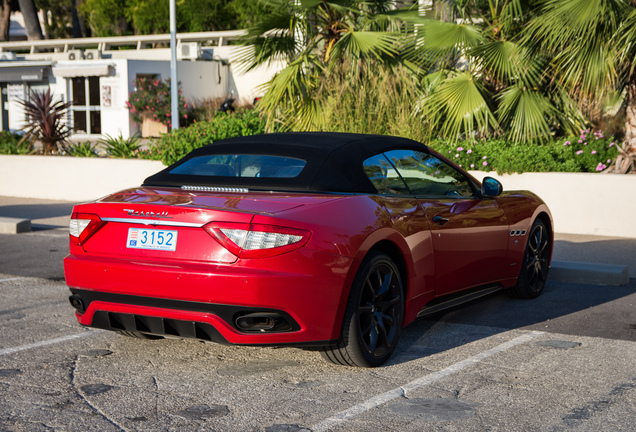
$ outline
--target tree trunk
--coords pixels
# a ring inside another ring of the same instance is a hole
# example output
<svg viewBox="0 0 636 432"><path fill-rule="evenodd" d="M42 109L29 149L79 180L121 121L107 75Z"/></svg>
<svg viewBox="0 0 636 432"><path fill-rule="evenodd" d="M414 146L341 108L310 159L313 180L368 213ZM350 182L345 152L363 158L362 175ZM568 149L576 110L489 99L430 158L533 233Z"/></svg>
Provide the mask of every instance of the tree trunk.
<svg viewBox="0 0 636 432"><path fill-rule="evenodd" d="M39 40L43 39L43 36L36 8L33 0L19 0L20 9L24 18L26 32L29 40Z"/></svg>
<svg viewBox="0 0 636 432"><path fill-rule="evenodd" d="M0 0L0 41L8 41L9 39L10 17L11 13L10 4L10 0Z"/></svg>
<svg viewBox="0 0 636 432"><path fill-rule="evenodd" d="M73 0L72 11L72 19L73 37L75 38L88 37L90 36L90 32L83 17L79 12L79 8L83 2L83 0Z"/></svg>

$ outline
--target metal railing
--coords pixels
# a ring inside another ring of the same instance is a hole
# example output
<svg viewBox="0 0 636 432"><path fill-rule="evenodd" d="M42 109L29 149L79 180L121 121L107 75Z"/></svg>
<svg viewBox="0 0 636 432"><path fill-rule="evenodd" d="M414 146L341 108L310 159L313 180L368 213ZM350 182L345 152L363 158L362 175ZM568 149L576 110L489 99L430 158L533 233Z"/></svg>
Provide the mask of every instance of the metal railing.
<svg viewBox="0 0 636 432"><path fill-rule="evenodd" d="M60 39L21 41L0 42L0 52L10 52L34 54L45 52L65 53L74 49L96 48L102 52L110 50L114 47L124 47L138 50L151 49L162 43L165 47L169 46L170 34L160 34L158 35L148 35L81 38ZM199 42L203 46L221 46L228 45L230 41L235 40L246 34L246 30L232 30L230 31L183 33L177 33L177 44L188 42Z"/></svg>

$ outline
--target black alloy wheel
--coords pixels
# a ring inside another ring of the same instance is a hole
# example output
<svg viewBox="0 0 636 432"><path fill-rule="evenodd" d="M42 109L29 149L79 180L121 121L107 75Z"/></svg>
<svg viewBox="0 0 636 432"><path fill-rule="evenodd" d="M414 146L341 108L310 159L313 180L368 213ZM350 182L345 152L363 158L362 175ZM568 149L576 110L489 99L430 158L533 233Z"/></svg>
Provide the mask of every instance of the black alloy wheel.
<svg viewBox="0 0 636 432"><path fill-rule="evenodd" d="M549 268L549 262L552 240L550 234L542 221L538 219L532 224L518 280L517 285L509 290L510 294L514 297L519 298L529 299L538 297L543 291L547 277Z"/></svg>
<svg viewBox="0 0 636 432"><path fill-rule="evenodd" d="M323 352L324 357L337 364L366 367L375 367L387 362L397 345L403 321L404 312L403 289L399 272L393 261L385 254L373 251L364 260L354 280L344 317L341 342L336 347L324 347Z"/></svg>

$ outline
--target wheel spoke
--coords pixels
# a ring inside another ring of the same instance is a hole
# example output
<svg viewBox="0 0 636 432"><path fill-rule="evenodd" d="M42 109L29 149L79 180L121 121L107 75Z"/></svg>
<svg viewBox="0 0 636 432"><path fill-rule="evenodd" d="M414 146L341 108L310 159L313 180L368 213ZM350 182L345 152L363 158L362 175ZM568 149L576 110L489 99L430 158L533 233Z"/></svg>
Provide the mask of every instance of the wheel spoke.
<svg viewBox="0 0 636 432"><path fill-rule="evenodd" d="M369 304L364 304L366 305L361 305L359 309L360 313L366 315L372 313L373 306Z"/></svg>
<svg viewBox="0 0 636 432"><path fill-rule="evenodd" d="M383 313L382 316L382 321L386 323L388 326L389 327L393 327L394 323L393 317L389 315Z"/></svg>
<svg viewBox="0 0 636 432"><path fill-rule="evenodd" d="M376 287L380 288L380 291L383 283L382 276L380 272L380 269L376 269L376 273L377 281L375 285ZM376 293L374 289L374 293L377 295L381 295L379 291L377 292Z"/></svg>
<svg viewBox="0 0 636 432"><path fill-rule="evenodd" d="M379 296L377 297L383 296L389 289L392 277L392 273L388 273L384 278L382 282L380 290L377 295Z"/></svg>
<svg viewBox="0 0 636 432"><path fill-rule="evenodd" d="M381 303L381 310L386 311L393 307L395 305L400 302L400 298L399 296L395 296L387 301Z"/></svg>
<svg viewBox="0 0 636 432"><path fill-rule="evenodd" d="M382 320L380 320L377 327L379 331L379 337L380 347L384 347L382 348L388 349L389 345L389 343L386 329ZM374 352L375 350L371 351Z"/></svg>
<svg viewBox="0 0 636 432"><path fill-rule="evenodd" d="M368 346L370 353L374 353L377 345L378 339L378 330L376 325L372 325L372 327L369 334L369 344Z"/></svg>
<svg viewBox="0 0 636 432"><path fill-rule="evenodd" d="M361 325L361 332L363 336L370 334L374 326L374 322L372 318L367 320L368 321L366 326Z"/></svg>
<svg viewBox="0 0 636 432"><path fill-rule="evenodd" d="M372 296L373 297L377 296L376 295L373 285L373 284L370 279L371 279L370 277L366 279L365 284L365 285L369 290Z"/></svg>

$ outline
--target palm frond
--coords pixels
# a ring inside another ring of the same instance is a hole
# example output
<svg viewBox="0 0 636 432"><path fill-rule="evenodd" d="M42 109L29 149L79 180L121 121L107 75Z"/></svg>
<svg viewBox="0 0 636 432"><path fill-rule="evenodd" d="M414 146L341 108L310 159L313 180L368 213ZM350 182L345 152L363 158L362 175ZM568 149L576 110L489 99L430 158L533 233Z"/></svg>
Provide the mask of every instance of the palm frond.
<svg viewBox="0 0 636 432"><path fill-rule="evenodd" d="M393 56L397 54L394 46L397 40L397 35L387 32L367 32L350 30L341 37L334 45L330 57L338 59L346 55L355 58L371 58L380 59L384 56Z"/></svg>
<svg viewBox="0 0 636 432"><path fill-rule="evenodd" d="M547 141L550 137L550 125L547 121L556 114L555 108L547 97L538 92L521 85L513 85L502 92L499 98L500 104L497 113L503 127L507 132L508 137L515 142L520 142L528 140L533 141Z"/></svg>
<svg viewBox="0 0 636 432"><path fill-rule="evenodd" d="M461 72L448 74L440 73L435 74L429 82L429 92L422 104L422 111L424 118L430 119L434 127L439 130L441 135L455 141L461 138L474 139L473 131L485 135L499 128L498 123L489 106L484 96L484 90L475 77L468 72Z"/></svg>
<svg viewBox="0 0 636 432"><path fill-rule="evenodd" d="M529 55L527 51L516 43L508 41L494 41L476 47L469 51L468 55L473 58L479 64L480 69L499 82L511 84L517 81L521 81L527 85L536 86L541 81L542 70L540 61L535 57Z"/></svg>
<svg viewBox="0 0 636 432"><path fill-rule="evenodd" d="M610 87L617 81L617 74L612 53L614 49L610 42L619 27L627 5L623 0L546 0L540 4L539 14L528 26L527 31L521 42L535 50L540 50L554 57L554 64L558 73L558 81L584 97L588 96L600 89Z"/></svg>

